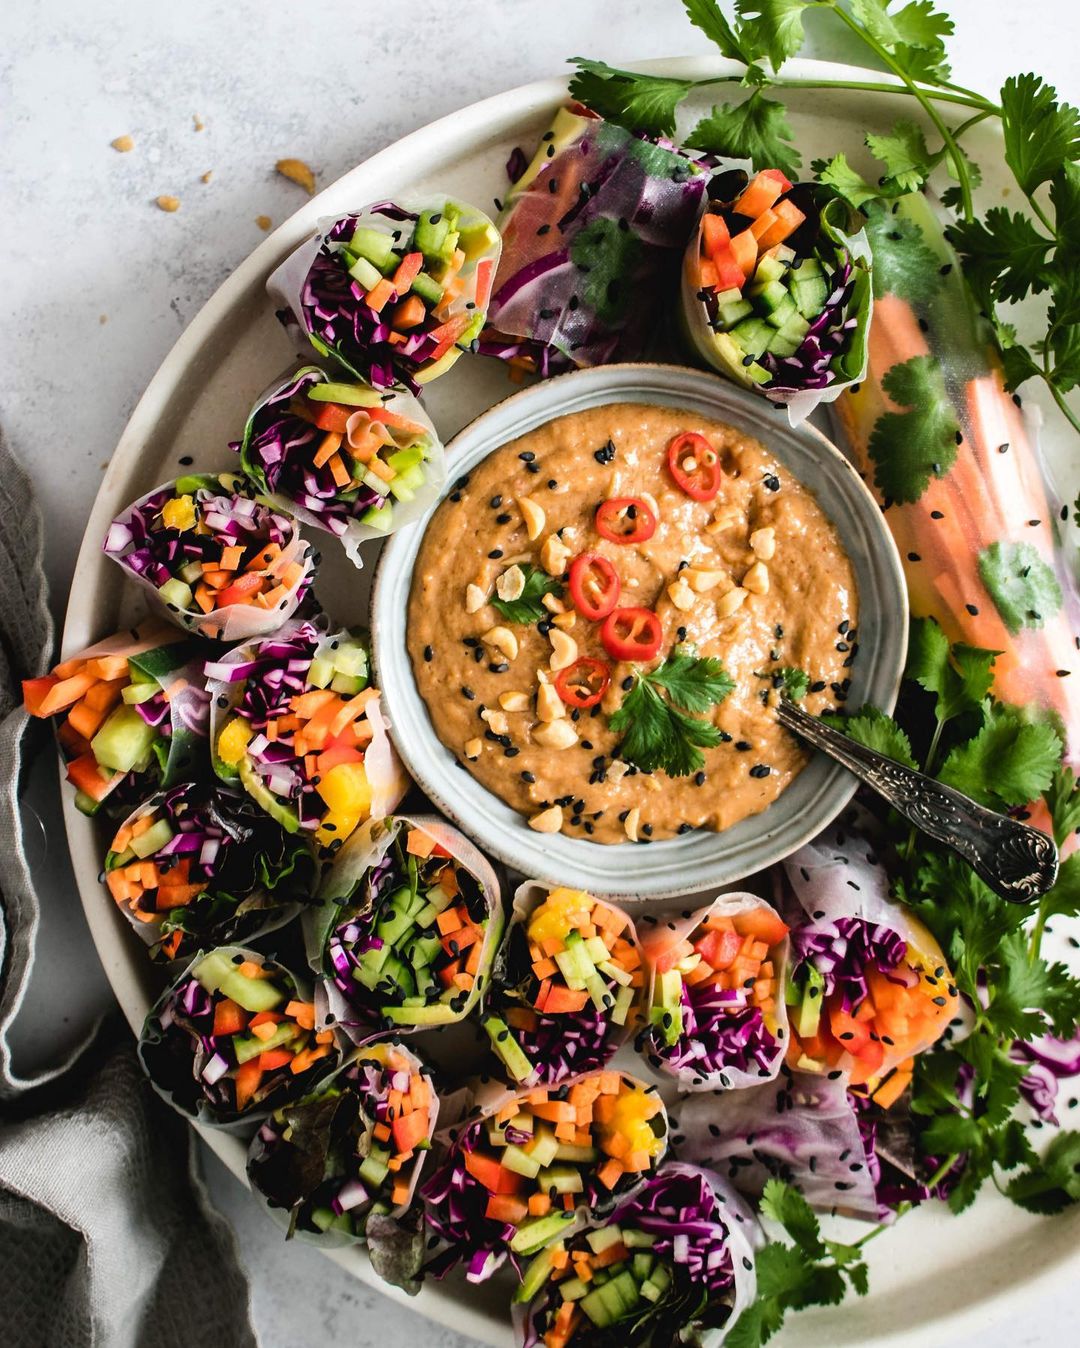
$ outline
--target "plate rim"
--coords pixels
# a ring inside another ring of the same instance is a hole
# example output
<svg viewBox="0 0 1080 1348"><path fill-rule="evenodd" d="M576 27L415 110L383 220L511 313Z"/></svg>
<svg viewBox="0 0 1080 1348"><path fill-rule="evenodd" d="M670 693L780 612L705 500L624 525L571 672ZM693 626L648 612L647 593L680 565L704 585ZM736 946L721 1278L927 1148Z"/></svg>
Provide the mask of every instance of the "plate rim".
<svg viewBox="0 0 1080 1348"><path fill-rule="evenodd" d="M114 449L90 511L76 559L60 637L60 650L76 650L92 641L91 606L84 602L86 563L97 555L96 539L112 517L104 507L123 464L135 457L178 385L198 368L200 349L248 288L259 287L276 263L307 234L323 200L352 178L391 164L431 138L457 142L457 133L468 127L475 142L491 120L524 120L554 107L567 96L566 76L551 76L503 90L424 125L383 147L322 189L261 241L224 279L173 344L137 400ZM137 1036L149 998L130 956L126 923L98 885L88 821L74 809L70 791L61 789L61 810L79 898L97 954L125 1018ZM942 1330L955 1336L984 1330L1007 1303L1028 1302L1062 1287L1070 1269L1080 1269L1080 1249L1074 1247L1051 1262L1031 1267L1022 1280L1009 1283L995 1294L961 1306L911 1328L877 1329L873 1342L895 1348L926 1348L941 1341ZM507 1348L511 1341L509 1327L438 1284L427 1284L416 1299L377 1278L361 1248L321 1252L373 1290L481 1342ZM706 54L626 62L629 67L649 72L694 77L740 73L738 62ZM856 65L799 57L787 63L786 72L795 77L857 79L868 76L876 83L901 85L887 73ZM194 1123L193 1127L239 1182L247 1186L242 1142ZM924 115L898 92L862 95L922 122ZM806 1322L816 1322L823 1313L812 1310L802 1313ZM57 771L63 789L63 771L58 758Z"/></svg>
<svg viewBox="0 0 1080 1348"><path fill-rule="evenodd" d="M448 479L423 515L387 539L376 561L369 610L373 667L398 752L410 776L441 811L471 837L479 839L481 830L476 827L480 805L451 802L446 787L451 778L427 767L436 753L447 773L455 756L439 739L418 690L391 693L380 676L385 656L412 667L404 641L407 622L393 622L385 646L377 617L381 609L397 610L391 593L403 570L411 577L424 529L453 486L456 473L471 471L510 440L502 439L468 467L460 462L462 442L491 439L484 423L506 421L517 407L528 429L515 431L510 439L586 408L639 401L628 388L604 398L604 384L635 377L656 381L645 390L646 401L658 397L657 383L666 377L687 385L672 394L707 402L710 387L744 405L748 416L768 404L710 371L664 361L616 362L564 373L511 393L483 410L447 443ZM654 856L662 847L673 878L680 863L691 867L696 879L691 885L647 880L644 890L638 882L633 891L601 888L598 876L587 874L591 860L559 856L558 874L536 875L543 879L582 886L609 899L630 904L661 901L729 887L778 862L818 834L841 814L859 786L855 778L836 765L824 769L817 796L793 819L779 826L788 836L782 843L768 833L767 817L775 804L749 818L762 826L762 837L742 844L739 852L753 855L728 867L728 873L700 879L706 859L680 861L673 850L684 845L681 839L669 839L648 850ZM880 510L863 477L832 440L808 421L790 428L783 422L791 437L809 437L863 505L862 519L878 545L875 565L886 593L878 597L897 605L896 621L906 633L909 619L908 596L897 546L883 523ZM494 793L479 785L501 817L503 826L489 816L482 843L484 850L518 872L530 874L544 865L542 839L535 842L525 833L527 821ZM885 691L874 699L888 713L894 706L904 671L904 642L878 672ZM577 838L565 843L593 848L592 861L616 866L620 847L602 847ZM421 703L421 721L394 715L405 697ZM560 387L565 395L562 405L535 411L531 405L556 400ZM565 400L574 399L573 383L584 390L568 408ZM594 401L587 390L588 383L601 386ZM827 812L818 816L817 801L826 798ZM719 419L731 414L718 405L712 413ZM531 846L534 856L526 863L521 852ZM764 415L757 433L768 438ZM558 835L551 836L548 844L559 848ZM802 482L817 496L813 483Z"/></svg>

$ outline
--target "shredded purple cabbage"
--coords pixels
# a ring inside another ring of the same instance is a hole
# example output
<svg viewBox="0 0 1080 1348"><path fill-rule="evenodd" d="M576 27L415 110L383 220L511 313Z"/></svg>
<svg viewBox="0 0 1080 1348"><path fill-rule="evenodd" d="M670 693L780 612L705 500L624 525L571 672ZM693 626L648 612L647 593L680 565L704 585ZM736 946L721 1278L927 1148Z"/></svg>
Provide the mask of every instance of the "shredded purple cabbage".
<svg viewBox="0 0 1080 1348"><path fill-rule="evenodd" d="M590 1001L582 1011L569 1015L548 1016L537 1012L535 1027L530 1029L515 1027L512 1031L514 1038L534 1067L534 1077L529 1078L530 1083L550 1085L559 1083L570 1077L605 1066L616 1050L623 1030L596 1008Z"/></svg>
<svg viewBox="0 0 1080 1348"><path fill-rule="evenodd" d="M1055 1112L1060 1081L1080 1075L1080 1029L1071 1039L1062 1039L1049 1034L1031 1042L1015 1041L1010 1051L1013 1061L1026 1065L1028 1070L1019 1083L1020 1092L1039 1119L1055 1126L1059 1124Z"/></svg>
<svg viewBox="0 0 1080 1348"><path fill-rule="evenodd" d="M891 981L911 987L919 976L902 965L907 952L906 942L895 930L857 918L843 917L830 921L818 920L793 929L791 935L793 954L796 963L807 961L824 977L826 997L839 991L843 999L843 1010L855 1010L868 995L867 973L870 968L877 968Z"/></svg>
<svg viewBox="0 0 1080 1348"><path fill-rule="evenodd" d="M760 1008L749 1004L744 989L721 989L708 981L689 987L684 982L681 992L681 1030L673 1046L664 1042L663 1034L654 1029L649 1045L649 1052L656 1055L664 1066L675 1071L693 1071L701 1079L732 1069L765 1077L771 1076L777 1053L778 1041L768 1029Z"/></svg>

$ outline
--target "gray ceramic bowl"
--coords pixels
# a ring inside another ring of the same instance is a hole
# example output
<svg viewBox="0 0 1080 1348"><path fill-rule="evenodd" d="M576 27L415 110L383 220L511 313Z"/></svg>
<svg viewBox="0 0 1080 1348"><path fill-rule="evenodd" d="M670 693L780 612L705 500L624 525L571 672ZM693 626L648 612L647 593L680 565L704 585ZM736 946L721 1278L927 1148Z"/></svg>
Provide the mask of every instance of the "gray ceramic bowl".
<svg viewBox="0 0 1080 1348"><path fill-rule="evenodd" d="M582 839L535 833L521 816L461 769L436 735L414 680L406 645L406 615L414 562L434 504L426 515L393 536L381 553L372 599L371 626L377 675L396 744L410 773L437 806L489 852L528 876L587 889L598 895L632 898L670 897L731 883L783 858L826 826L851 798L856 782L842 768L818 756L768 809L719 834L702 831L644 846L596 844ZM465 428L446 448L451 480L465 474L500 446L557 417L610 403L648 403L680 408L725 421L760 440L810 489L834 524L854 566L859 592L860 657L853 670L850 705L871 702L888 711L894 704L905 658L907 631L907 598L896 547L865 484L837 448L812 427L791 428L782 412L716 376L673 366L628 363L575 372L535 385L499 403Z"/></svg>

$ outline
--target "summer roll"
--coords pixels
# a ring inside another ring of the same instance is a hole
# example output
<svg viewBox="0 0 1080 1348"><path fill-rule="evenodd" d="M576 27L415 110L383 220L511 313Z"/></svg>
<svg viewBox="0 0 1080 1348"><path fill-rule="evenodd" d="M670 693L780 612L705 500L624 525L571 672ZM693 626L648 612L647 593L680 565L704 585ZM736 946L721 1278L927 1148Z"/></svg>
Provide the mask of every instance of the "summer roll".
<svg viewBox="0 0 1080 1348"><path fill-rule="evenodd" d="M106 639L62 661L46 676L22 681L24 707L33 717L54 719L58 742L67 762L66 777L75 789L75 804L82 813L93 816L103 809L109 814L122 816L159 786L168 787L199 774L209 728L209 704L196 643L163 623L149 622Z"/></svg>
<svg viewBox="0 0 1080 1348"><path fill-rule="evenodd" d="M367 1240L375 1263L377 1250L388 1254L391 1246L379 1236L388 1222L399 1223L409 1211L434 1133L440 1107L430 1069L400 1041L384 1040L355 1051L310 1094L276 1109L259 1128L250 1146L246 1171L255 1191L290 1238L294 1237L331 1248ZM422 1242L414 1268L396 1270L395 1282L416 1276L422 1254Z"/></svg>
<svg viewBox="0 0 1080 1348"><path fill-rule="evenodd" d="M719 1343L756 1296L755 1249L762 1236L753 1214L726 1182L710 1170L667 1160L636 1194L619 1204L609 1217L539 1253L525 1271L514 1297L514 1322L519 1348L620 1348L629 1343L646 1348L665 1348L678 1343Z"/></svg>
<svg viewBox="0 0 1080 1348"><path fill-rule="evenodd" d="M250 940L281 926L296 915L302 903L312 903L317 886L317 863L305 840L287 832L247 796L208 785L181 784L153 796L129 815L113 837L104 863L104 880L113 898L157 958L179 959L202 947Z"/></svg>
<svg viewBox="0 0 1080 1348"><path fill-rule="evenodd" d="M724 894L705 907L677 918L661 916L642 938L650 975L647 1026L639 1045L656 1067L675 1077L681 1090L710 1090L759 1084L776 1076L788 1047L788 1021L784 995L789 929L769 903L751 894Z"/></svg>
<svg viewBox="0 0 1080 1348"><path fill-rule="evenodd" d="M381 537L419 517L433 501L446 476L443 449L433 425L420 404L406 392L380 393L364 384L333 382L322 369L307 365L275 384L256 404L249 415L239 450L244 473L277 508L295 514L303 523L338 536L353 564L360 565L359 543Z"/></svg>
<svg viewBox="0 0 1080 1348"><path fill-rule="evenodd" d="M267 635L293 616L309 590L316 570L311 547L301 536L296 520L256 496L248 483L234 473L188 475L156 489L130 505L111 525L102 550L148 591L169 620L201 636L232 642Z"/></svg>
<svg viewBox="0 0 1080 1348"><path fill-rule="evenodd" d="M260 1118L289 1100L301 1098L338 1062L339 1051L333 1030L316 1030L314 1007L289 969L254 950L226 945L198 956L148 1013L139 1041L139 1059L156 1089L172 1106L202 1123L236 1129Z"/></svg>
<svg viewBox="0 0 1080 1348"><path fill-rule="evenodd" d="M273 636L235 648L204 666L211 699L211 745L214 770L227 785L241 788L288 831L309 833L320 847L333 854L362 821L388 813L404 794L408 782L388 736L377 689L370 684L370 660L364 637L347 631L327 632L321 624L299 619L282 627Z"/></svg>
<svg viewBox="0 0 1080 1348"><path fill-rule="evenodd" d="M474 207L441 195L413 203L379 202L341 216L318 221L318 234L301 246L268 278L267 291L286 327L293 327L322 356L332 360L354 377L380 390L403 384L415 395L423 384L445 372L475 342L483 326L501 246L499 233L486 215Z"/></svg>
<svg viewBox="0 0 1080 1348"><path fill-rule="evenodd" d="M439 1276L464 1261L468 1280L482 1283L509 1257L515 1266L612 1209L622 1199L637 1191L662 1160L669 1140L666 1109L655 1087L621 1072L604 1070L573 1078L555 1087L538 1087L523 1091L498 1091L447 1135L448 1150L444 1161L422 1188L428 1229L438 1244L427 1270Z"/></svg>
<svg viewBox="0 0 1080 1348"><path fill-rule="evenodd" d="M493 996L484 1023L493 1051L512 1080L522 1085L550 1084L605 1065L634 1029L641 1010L646 976L634 923L624 910L581 891L527 881L516 890L506 946L496 967Z"/></svg>
<svg viewBox="0 0 1080 1348"><path fill-rule="evenodd" d="M676 283L678 261L696 221L704 197L707 169L672 144L644 139L605 120L578 103L559 110L529 164L516 174L498 222L504 243L480 351L545 375L568 369L642 357L655 332L666 292Z"/></svg>
<svg viewBox="0 0 1080 1348"><path fill-rule="evenodd" d="M766 168L749 181L740 169L721 173L709 180L707 205L685 254L682 285L682 325L697 356L718 372L786 407L793 425L801 421L821 402L831 402L864 375L873 302L870 247L856 213L818 184L793 184L778 170Z"/></svg>
<svg viewBox="0 0 1080 1348"><path fill-rule="evenodd" d="M463 1019L486 995L504 924L498 879L489 863L461 832L434 816L396 816L373 821L356 832L335 858L320 892L320 906L304 915L305 936L309 963L321 980L318 995L330 1017L356 1042L362 1044L389 1028L401 1032L445 1025Z"/></svg>

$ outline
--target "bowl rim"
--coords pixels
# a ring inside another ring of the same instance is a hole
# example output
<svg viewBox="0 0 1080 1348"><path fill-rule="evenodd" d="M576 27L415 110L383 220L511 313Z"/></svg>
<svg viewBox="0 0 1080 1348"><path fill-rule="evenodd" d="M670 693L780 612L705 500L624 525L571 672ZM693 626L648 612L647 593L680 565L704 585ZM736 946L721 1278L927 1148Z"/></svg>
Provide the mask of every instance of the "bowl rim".
<svg viewBox="0 0 1080 1348"><path fill-rule="evenodd" d="M748 823L754 835L736 845L754 856L722 872L723 850L712 864L716 876L702 880L699 873L706 860L693 858L693 883L679 882L678 873L686 863L677 850L705 830L650 845L649 854L663 857L659 869L668 876L642 880L636 865L634 892L607 887L586 872L590 861L584 854L576 861L565 855L568 846L588 849L595 855L618 852L618 848L560 835L520 834L529 827L526 818L473 778L478 789L501 811L513 817L497 827L484 828L467 797L451 797L430 767L433 753L456 765L456 757L440 741L413 678L407 649L402 653L424 716L418 720L397 714L396 701L406 695L381 677L396 636L392 592L403 568L410 588L418 546L431 518L460 477L510 441L565 415L610 403L653 403L659 394L658 383L672 386L669 405L677 407L679 395L705 402L720 396L734 400L753 421L770 405L765 400L707 371L665 362L622 362L564 373L517 391L484 410L447 444L448 479L424 515L387 539L376 564L369 609L373 669L395 744L408 773L436 808L492 855L518 872L563 883L580 883L596 894L625 901L673 898L734 883L781 860L816 835L842 812L857 788L857 780L836 764L828 764L820 790L792 820L770 831L768 819L773 807L797 784L799 777L767 809L712 837L719 839ZM807 422L791 428L785 419L783 426L794 438L809 437L805 447L827 463L861 504L863 525L875 541L879 610L887 600L893 613L887 628L901 634L891 644L879 641L875 654L875 703L888 713L895 704L905 663L908 603L899 554L875 498L854 466L825 434ZM487 430L507 417L507 408L524 413L512 433ZM495 442L476 458L468 446L488 443L494 433ZM519 849L517 831L522 846L533 840L531 859ZM407 615L398 619L402 642L407 628ZM726 409L717 406L712 414L723 421ZM767 440L764 424L751 433ZM548 851L558 854L547 864L541 859ZM640 380L644 388L636 392L631 385Z"/></svg>

